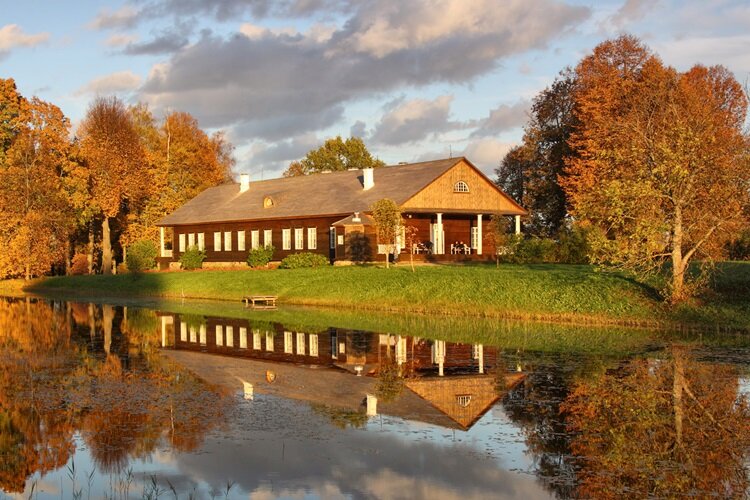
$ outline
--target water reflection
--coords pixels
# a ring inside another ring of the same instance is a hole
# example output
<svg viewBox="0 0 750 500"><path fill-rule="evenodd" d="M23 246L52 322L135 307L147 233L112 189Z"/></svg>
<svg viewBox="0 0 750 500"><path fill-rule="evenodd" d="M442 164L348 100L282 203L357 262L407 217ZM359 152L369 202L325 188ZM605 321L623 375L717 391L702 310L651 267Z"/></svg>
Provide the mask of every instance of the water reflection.
<svg viewBox="0 0 750 500"><path fill-rule="evenodd" d="M734 343L728 348L697 342L666 342L660 333L635 354L529 349L524 342L491 343L493 332L486 332L482 342L470 343L465 332L439 338L426 337L424 328L375 332L321 325L323 320L278 322L273 315L236 319L203 314L61 302L0 300L0 492L45 498L69 497L76 490L98 497L176 496L182 498L263 496L459 498L630 497L714 496L743 498L748 495L747 453L750 448L750 412L746 395L749 354ZM586 338L586 331L568 333L568 338ZM77 479L70 479L73 464L78 464Z"/></svg>

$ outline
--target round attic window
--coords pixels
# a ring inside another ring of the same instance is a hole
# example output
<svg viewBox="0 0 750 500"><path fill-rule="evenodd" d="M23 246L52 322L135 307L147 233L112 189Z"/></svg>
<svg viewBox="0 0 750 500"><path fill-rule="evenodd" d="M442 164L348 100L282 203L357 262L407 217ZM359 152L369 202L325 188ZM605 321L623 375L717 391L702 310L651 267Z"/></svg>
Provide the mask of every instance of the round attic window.
<svg viewBox="0 0 750 500"><path fill-rule="evenodd" d="M266 196L263 201L263 206L264 208L268 208L273 207L274 203L271 197L270 196Z"/></svg>
<svg viewBox="0 0 750 500"><path fill-rule="evenodd" d="M461 181L456 182L454 185L454 192L459 193L467 193L469 192L469 188L467 183L466 182L461 180Z"/></svg>

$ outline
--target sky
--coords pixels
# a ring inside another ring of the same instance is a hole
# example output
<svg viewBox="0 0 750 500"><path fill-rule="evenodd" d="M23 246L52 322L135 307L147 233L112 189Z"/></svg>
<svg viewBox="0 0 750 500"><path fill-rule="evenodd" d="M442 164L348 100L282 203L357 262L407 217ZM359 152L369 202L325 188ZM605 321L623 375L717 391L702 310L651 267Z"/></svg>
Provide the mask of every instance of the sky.
<svg viewBox="0 0 750 500"><path fill-rule="evenodd" d="M21 93L55 103L77 126L95 96L116 95L128 103L146 102L158 118L170 111L189 111L209 133L222 129L235 147L235 173L250 173L253 179L278 177L289 164L334 135L362 137L372 154L390 164L464 155L490 176L506 152L521 140L531 100L566 66L573 66L600 42L626 32L638 36L668 64L685 71L695 64L724 65L744 84L750 75L750 2L746 0L605 0L601 1L559 0L145 0L116 1L0 0L0 78L14 78Z"/></svg>

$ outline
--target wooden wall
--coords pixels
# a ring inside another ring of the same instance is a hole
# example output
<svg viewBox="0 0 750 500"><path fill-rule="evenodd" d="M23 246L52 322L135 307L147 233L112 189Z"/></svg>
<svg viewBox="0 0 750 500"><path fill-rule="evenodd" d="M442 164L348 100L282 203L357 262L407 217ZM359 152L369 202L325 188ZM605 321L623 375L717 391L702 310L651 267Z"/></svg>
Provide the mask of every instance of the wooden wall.
<svg viewBox="0 0 750 500"><path fill-rule="evenodd" d="M402 206L405 210L412 209L432 210L433 209L474 211L480 213L511 212L522 214L508 196L500 192L490 180L466 163L462 161L445 173L424 189L405 202ZM469 188L469 193L454 193L454 185L459 181L465 181Z"/></svg>
<svg viewBox="0 0 750 500"><path fill-rule="evenodd" d="M328 217L308 218L241 222L204 224L174 227L173 246L173 261L179 260L181 254L179 250L179 234L186 234L186 248L188 234L195 234L195 240L197 245L197 233L204 233L205 239L206 262L245 262L252 244L251 235L252 230L260 230L260 246L264 245L263 230L272 230L272 243L275 248L273 260L280 260L293 253L306 252L316 253L329 257L329 233L331 224L341 219L342 215ZM303 228L304 249L295 249L294 232L296 228ZM283 250L282 229L291 229L291 250ZM317 249L309 249L308 228L316 228L317 242ZM230 230L232 239L232 251L223 251L224 233ZM245 231L245 251L238 250L238 231ZM218 251L214 248L214 232L221 232L222 250Z"/></svg>

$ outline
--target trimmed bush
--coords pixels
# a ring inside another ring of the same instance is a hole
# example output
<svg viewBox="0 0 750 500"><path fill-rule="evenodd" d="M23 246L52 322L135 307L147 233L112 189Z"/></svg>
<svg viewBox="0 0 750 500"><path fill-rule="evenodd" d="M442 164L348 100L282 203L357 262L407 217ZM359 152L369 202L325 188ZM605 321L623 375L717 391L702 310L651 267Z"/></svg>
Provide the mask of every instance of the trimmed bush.
<svg viewBox="0 0 750 500"><path fill-rule="evenodd" d="M268 265L272 258L274 253L275 249L271 244L267 246L257 248L250 251L248 255L247 262L250 267L264 267Z"/></svg>
<svg viewBox="0 0 750 500"><path fill-rule="evenodd" d="M190 246L180 257L181 268L184 270L189 270L200 269L202 266L202 264L206 257L206 252L198 249L197 246Z"/></svg>
<svg viewBox="0 0 750 500"><path fill-rule="evenodd" d="M154 268L156 263L156 258L158 254L158 250L156 246L152 241L146 240L141 240L129 245L126 260L126 266L128 271L134 273L139 273Z"/></svg>
<svg viewBox="0 0 750 500"><path fill-rule="evenodd" d="M306 268L321 267L329 265L329 259L322 255L308 252L298 253L292 254L284 258L281 262L280 269L291 269Z"/></svg>

